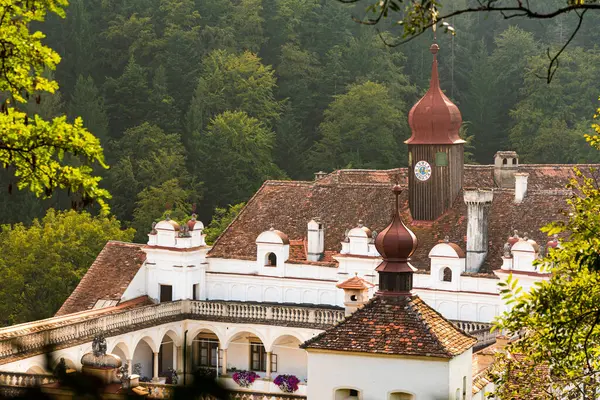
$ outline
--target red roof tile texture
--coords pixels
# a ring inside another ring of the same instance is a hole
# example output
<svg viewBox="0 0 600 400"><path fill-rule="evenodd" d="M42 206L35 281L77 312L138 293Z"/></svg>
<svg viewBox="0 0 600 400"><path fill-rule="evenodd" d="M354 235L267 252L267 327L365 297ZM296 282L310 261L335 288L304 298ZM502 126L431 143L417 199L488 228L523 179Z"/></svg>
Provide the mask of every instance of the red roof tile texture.
<svg viewBox="0 0 600 400"><path fill-rule="evenodd" d="M447 235L452 242L466 249L467 209L461 194L456 199L450 210L433 222L412 221L408 207L407 168L389 170L338 170L315 182L291 181L267 181L252 198L244 209L217 241L209 253L209 257L249 259L256 258L256 237L271 226L287 234L292 242L291 255L297 262L303 251L299 244L306 238L308 220L318 216L325 225L325 250L331 254L339 252L345 231L357 226L359 220L363 220L364 225L379 232L388 225L393 211L394 199L390 188L398 182L405 187L400 199L403 220L419 239L419 247L412 258L412 265L425 271L429 268L428 251ZM519 204L514 204L514 189L499 189L495 184L493 174L494 166L476 166L466 165L464 171L464 188L494 189L494 197L490 213L488 237L490 245L487 259L480 272L487 274L501 266L502 247L515 228L522 234L527 231L531 238L542 244L547 242L547 236L539 231L541 227L560 217L561 211L566 209L566 199L572 193L564 187L573 176L572 165L519 165L519 172L529 172L528 190L523 202ZM591 166L585 165L581 169L588 171Z"/></svg>
<svg viewBox="0 0 600 400"><path fill-rule="evenodd" d="M92 309L98 300L120 300L126 289L146 259L146 255L142 250L143 245L110 241L105 246L73 292L55 315L59 316Z"/></svg>
<svg viewBox="0 0 600 400"><path fill-rule="evenodd" d="M419 356L446 358L451 358L465 352L476 344L477 339L467 334L455 326L430 307L417 296L385 297L376 296L371 301L338 324L304 343L301 347L307 349L359 352L394 355Z"/></svg>

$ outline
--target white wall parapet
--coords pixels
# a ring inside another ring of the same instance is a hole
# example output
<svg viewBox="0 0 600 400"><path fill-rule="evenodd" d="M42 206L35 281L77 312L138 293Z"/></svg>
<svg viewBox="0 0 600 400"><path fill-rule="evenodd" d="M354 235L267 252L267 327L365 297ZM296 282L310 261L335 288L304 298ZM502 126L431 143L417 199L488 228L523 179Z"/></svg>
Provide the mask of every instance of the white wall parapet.
<svg viewBox="0 0 600 400"><path fill-rule="evenodd" d="M215 319L230 318L236 322L242 321L270 325L285 325L316 328L326 328L336 323L344 318L344 311L340 309L326 309L312 307L254 304L239 302L181 300L98 315L75 314L71 317L56 317L41 321L36 324L24 324L22 330L11 327L0 329L0 364L43 352L49 345L59 348L88 341L100 332L110 335L136 330L139 326L156 325L173 320L196 319Z"/></svg>

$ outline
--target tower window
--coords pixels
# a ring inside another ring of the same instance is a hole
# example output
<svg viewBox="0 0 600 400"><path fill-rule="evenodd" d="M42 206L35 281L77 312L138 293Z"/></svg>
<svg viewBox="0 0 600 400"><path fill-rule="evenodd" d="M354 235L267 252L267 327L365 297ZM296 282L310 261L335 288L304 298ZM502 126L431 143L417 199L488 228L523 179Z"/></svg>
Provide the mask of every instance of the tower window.
<svg viewBox="0 0 600 400"><path fill-rule="evenodd" d="M357 296L355 295L351 295L350 298L351 301L357 301Z"/></svg>
<svg viewBox="0 0 600 400"><path fill-rule="evenodd" d="M440 167L449 165L448 164L447 153L443 152L437 152L435 158L435 162L436 166Z"/></svg>
<svg viewBox="0 0 600 400"><path fill-rule="evenodd" d="M451 282L452 280L452 270L449 268L447 267L443 269L442 276L442 280L445 282Z"/></svg>
<svg viewBox="0 0 600 400"><path fill-rule="evenodd" d="M514 157L512 160L512 164L515 165L517 164L517 161Z"/></svg>
<svg viewBox="0 0 600 400"><path fill-rule="evenodd" d="M508 163L508 159L504 158L502 162L504 164L502 165L507 165Z"/></svg>
<svg viewBox="0 0 600 400"><path fill-rule="evenodd" d="M268 253L266 259L267 262L266 263L267 266L271 266L273 267L277 266L277 258L276 254L272 253Z"/></svg>

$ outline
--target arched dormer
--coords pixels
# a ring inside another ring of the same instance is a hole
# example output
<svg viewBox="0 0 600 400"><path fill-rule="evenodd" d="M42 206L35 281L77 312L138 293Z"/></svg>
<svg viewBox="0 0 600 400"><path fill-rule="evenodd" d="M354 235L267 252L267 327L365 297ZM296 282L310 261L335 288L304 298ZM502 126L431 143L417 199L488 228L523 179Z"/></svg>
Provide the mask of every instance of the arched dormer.
<svg viewBox="0 0 600 400"><path fill-rule="evenodd" d="M379 257L379 254L375 246L375 240L376 234L367 227L362 224L362 220L358 222L360 223L354 228L347 231L345 240L342 243L342 249L341 254Z"/></svg>
<svg viewBox="0 0 600 400"><path fill-rule="evenodd" d="M263 273L269 275L283 276L283 264L289 259L289 239L286 234L273 228L261 233L256 239L257 251L257 257L258 269Z"/></svg>
<svg viewBox="0 0 600 400"><path fill-rule="evenodd" d="M445 241L434 246L430 251L428 256L430 259L430 287L448 290L460 290L460 281L461 273L465 271L465 262L466 258L465 253L457 244Z"/></svg>
<svg viewBox="0 0 600 400"><path fill-rule="evenodd" d="M511 248L512 258L512 269L517 271L530 272L537 272L536 268L533 264L539 255L539 245L533 240L524 238L520 238Z"/></svg>

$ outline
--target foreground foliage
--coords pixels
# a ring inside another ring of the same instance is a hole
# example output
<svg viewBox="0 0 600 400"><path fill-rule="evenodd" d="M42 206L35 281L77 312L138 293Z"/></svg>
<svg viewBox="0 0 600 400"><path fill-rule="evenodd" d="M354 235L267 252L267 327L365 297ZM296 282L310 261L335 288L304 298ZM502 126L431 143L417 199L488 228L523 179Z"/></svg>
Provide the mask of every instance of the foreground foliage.
<svg viewBox="0 0 600 400"><path fill-rule="evenodd" d="M109 240L131 241L134 233L132 229L122 230L120 224L114 217L92 216L86 212L67 211L61 212L50 209L43 219L34 221L29 227L19 223L13 226L3 225L0 232L0 292L0 325L12 324L51 317L75 288L100 251Z"/></svg>
<svg viewBox="0 0 600 400"><path fill-rule="evenodd" d="M590 176L577 171L577 177L569 184L575 195L569 200L569 208L566 220L553 223L544 229L549 235L559 234L564 237L559 248L550 250L548 255L538 263L539 268L546 268L553 272L550 279L535 286L530 293L522 294L514 281L506 284L502 292L513 308L500 318L497 327L505 330L511 335L519 335L523 337L509 347L511 356L503 356L496 377L499 387L497 395L501 398L536 396L542 398L595 399L600 388L600 188L598 184L598 171L592 171ZM594 124L596 135L587 135L587 140L596 150L600 150L600 125Z"/></svg>
<svg viewBox="0 0 600 400"><path fill-rule="evenodd" d="M77 117L73 123L67 122L66 116L59 116L46 121L40 114L27 112L27 103L31 97L38 103L42 100L41 93L54 93L58 88L58 84L43 72L55 69L61 58L56 52L41 42L45 36L40 31L31 32L31 23L44 21L48 12L64 17L64 8L67 4L67 0L40 0L36 1L4 0L0 4L0 42L3 50L0 55L0 90L2 103L0 107L0 165L10 169L16 180L16 186L20 189L28 189L39 197L49 197L55 189L63 189L80 194L74 205L82 206L96 201L104 212L109 211L105 201L110 194L98 185L100 177L94 175L90 164L95 163L106 168L100 141L84 128L82 120ZM12 183L8 184L8 191L12 192ZM74 156L80 161L76 162L69 156Z"/></svg>

